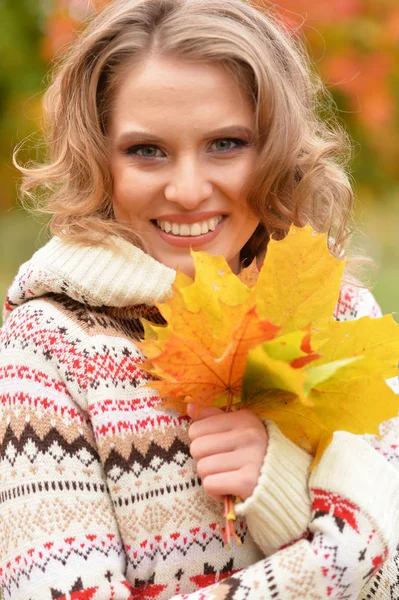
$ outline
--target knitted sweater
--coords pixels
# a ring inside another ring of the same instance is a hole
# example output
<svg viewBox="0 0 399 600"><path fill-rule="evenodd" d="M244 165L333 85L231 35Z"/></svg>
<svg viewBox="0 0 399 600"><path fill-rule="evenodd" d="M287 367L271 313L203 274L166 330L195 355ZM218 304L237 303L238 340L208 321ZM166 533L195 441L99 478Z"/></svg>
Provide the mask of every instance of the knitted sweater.
<svg viewBox="0 0 399 600"><path fill-rule="evenodd" d="M204 491L189 452L188 426L191 420L168 409L157 409L159 399L154 391L145 386L150 377L139 367L143 358L135 343L142 333L139 316L157 321L158 314L154 304L169 292L175 273L125 241L115 240L113 249L82 247L54 238L20 269L6 299L0 344L0 585L4 599L21 600L87 599L100 600L188 599L299 600L370 598L397 600L398 578L393 556L399 540L399 460L397 450L399 427L396 418L384 425L382 439L338 432L309 479L310 457L284 437L273 423L267 423L269 443L262 471L252 496L238 506L236 529L243 544L226 549L217 525L223 523L223 505L211 500ZM378 308L368 292L345 286L336 309L336 319L353 319L367 314L378 317Z"/></svg>

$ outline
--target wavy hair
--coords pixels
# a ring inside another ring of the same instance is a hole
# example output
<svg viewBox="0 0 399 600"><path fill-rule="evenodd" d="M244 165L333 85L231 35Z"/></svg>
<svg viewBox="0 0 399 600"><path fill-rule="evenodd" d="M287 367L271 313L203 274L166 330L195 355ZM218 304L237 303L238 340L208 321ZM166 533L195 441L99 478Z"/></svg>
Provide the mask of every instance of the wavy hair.
<svg viewBox="0 0 399 600"><path fill-rule="evenodd" d="M34 207L51 215L50 227L53 234L84 243L105 243L109 233L122 236L139 245L140 241L131 229L115 220L112 207L112 182L109 165L109 142L107 138L107 122L115 93L126 69L134 61L144 60L150 56L169 56L224 65L238 81L253 103L258 143L258 163L250 183L247 199L261 223L242 251L242 261L250 260L264 251L271 236L277 239L284 237L291 223L298 225L309 223L319 232L329 232L330 250L342 258L350 234L353 193L345 168L349 154L350 145L345 133L333 117L321 119L320 114L331 106L330 97L312 67L306 52L296 37L289 33L267 7L254 7L249 0L115 0L92 20L55 69L53 77L44 99L44 130L48 155L46 163L29 163L25 166L18 165L17 150L13 160L23 174L21 193L33 202Z"/></svg>

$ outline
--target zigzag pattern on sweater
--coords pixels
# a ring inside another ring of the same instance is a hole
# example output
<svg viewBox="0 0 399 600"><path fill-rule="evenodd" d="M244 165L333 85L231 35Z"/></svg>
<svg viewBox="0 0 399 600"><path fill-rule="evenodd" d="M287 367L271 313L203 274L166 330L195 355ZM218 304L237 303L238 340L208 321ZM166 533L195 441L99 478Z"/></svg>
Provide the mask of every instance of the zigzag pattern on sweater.
<svg viewBox="0 0 399 600"><path fill-rule="evenodd" d="M10 423L5 430L0 445L0 456L12 466L15 466L18 456L22 455L33 465L45 455L54 460L56 464L61 465L67 457L76 458L83 466L88 467L98 459L98 451L88 442L84 436L79 435L69 442L55 427L44 434L38 434L29 421L17 436ZM191 460L188 445L176 437L168 449L152 440L145 453L132 445L130 454L127 459L116 449L112 448L104 464L104 470L108 477L115 483L126 473L133 472L136 477L140 477L144 470L148 469L157 474L164 465L173 464L179 467L183 467L187 460Z"/></svg>
<svg viewBox="0 0 399 600"><path fill-rule="evenodd" d="M0 445L0 456L12 466L15 466L18 455L23 455L32 465L42 458L43 455L47 455L53 459L56 464L61 464L67 456L75 458L86 467L90 466L94 461L98 460L98 453L92 444L88 443L84 436L80 435L69 443L57 429L51 429L44 435L38 435L30 423L27 423L20 436L16 436L10 424L5 431L4 439Z"/></svg>
<svg viewBox="0 0 399 600"><path fill-rule="evenodd" d="M174 464L179 467L183 467L187 460L191 459L188 446L180 440L176 438L171 446L167 449L160 447L156 442L152 441L145 455L140 452L132 445L132 449L127 461L116 449L112 449L104 464L104 468L105 472L110 479L116 483L121 478L124 473L132 471L136 477L140 476L144 470L149 469L156 473L166 464Z"/></svg>

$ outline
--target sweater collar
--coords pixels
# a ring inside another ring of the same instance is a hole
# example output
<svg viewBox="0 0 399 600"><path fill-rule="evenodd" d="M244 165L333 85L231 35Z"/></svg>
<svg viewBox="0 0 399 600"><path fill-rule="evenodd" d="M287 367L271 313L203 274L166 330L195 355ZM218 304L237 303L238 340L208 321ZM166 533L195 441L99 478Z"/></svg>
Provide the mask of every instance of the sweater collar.
<svg viewBox="0 0 399 600"><path fill-rule="evenodd" d="M176 272L157 261L129 242L113 236L107 245L87 246L69 242L58 237L52 238L46 245L36 252L28 262L22 265L9 290L5 306L5 319L11 310L29 299L52 293L61 293L90 306L97 306L117 308L130 307L142 304L152 306L156 302L161 301L169 294Z"/></svg>

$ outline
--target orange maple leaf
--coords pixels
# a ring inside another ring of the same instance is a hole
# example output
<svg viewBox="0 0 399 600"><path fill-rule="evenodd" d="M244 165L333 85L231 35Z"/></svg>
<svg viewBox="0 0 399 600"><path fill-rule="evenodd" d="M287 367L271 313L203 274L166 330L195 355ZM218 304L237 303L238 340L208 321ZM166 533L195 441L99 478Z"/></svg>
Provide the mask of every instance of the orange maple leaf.
<svg viewBox="0 0 399 600"><path fill-rule="evenodd" d="M158 390L161 396L167 396L166 406L173 408L173 398L189 397L201 407L211 406L220 402L230 408L234 399L241 400L242 382L249 350L261 343L275 338L280 329L267 320L259 318L256 307L252 306L244 315L239 323L230 334L230 339L219 356L212 352L213 346L220 347L220 342L214 340L208 329L206 339L202 341L199 329L197 331L199 339L191 335L179 335L172 333L167 340L161 354L145 363L145 367L152 375L164 378L147 384ZM225 314L235 315L237 311L234 307L225 307ZM192 319L199 325L198 314ZM143 343L141 347L145 350L147 344Z"/></svg>

